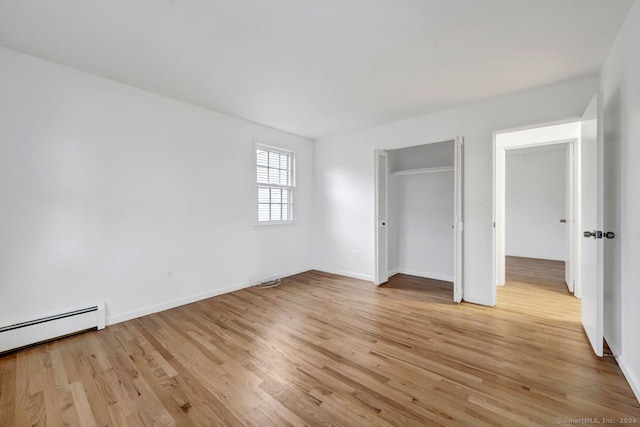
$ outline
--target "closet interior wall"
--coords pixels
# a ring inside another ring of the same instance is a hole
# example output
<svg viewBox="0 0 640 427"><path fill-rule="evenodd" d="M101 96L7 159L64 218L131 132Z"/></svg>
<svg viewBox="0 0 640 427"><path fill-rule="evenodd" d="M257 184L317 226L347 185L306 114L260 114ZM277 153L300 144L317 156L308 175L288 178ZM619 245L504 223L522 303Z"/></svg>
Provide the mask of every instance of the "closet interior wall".
<svg viewBox="0 0 640 427"><path fill-rule="evenodd" d="M453 244L454 232L454 140L387 151L389 155L388 211L389 219L388 259L390 276L397 273L402 273L448 281L453 281L454 273L454 248Z"/></svg>

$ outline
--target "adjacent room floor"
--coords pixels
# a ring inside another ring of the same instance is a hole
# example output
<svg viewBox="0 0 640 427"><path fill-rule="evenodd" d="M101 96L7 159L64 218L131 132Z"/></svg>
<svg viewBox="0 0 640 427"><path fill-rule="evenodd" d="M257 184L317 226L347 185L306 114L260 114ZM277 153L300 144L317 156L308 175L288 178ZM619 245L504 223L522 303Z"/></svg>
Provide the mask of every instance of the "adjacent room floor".
<svg viewBox="0 0 640 427"><path fill-rule="evenodd" d="M398 274L380 288L366 282L313 271L284 279L280 288L243 290L107 327L104 331L81 334L0 357L0 419L3 425L195 425L389 425L404 426L443 425L550 425L564 419L640 417L640 408L613 358L598 359L592 353L579 321L579 304L547 266L534 263L519 269L500 290L497 308L452 303L452 291L449 283Z"/></svg>

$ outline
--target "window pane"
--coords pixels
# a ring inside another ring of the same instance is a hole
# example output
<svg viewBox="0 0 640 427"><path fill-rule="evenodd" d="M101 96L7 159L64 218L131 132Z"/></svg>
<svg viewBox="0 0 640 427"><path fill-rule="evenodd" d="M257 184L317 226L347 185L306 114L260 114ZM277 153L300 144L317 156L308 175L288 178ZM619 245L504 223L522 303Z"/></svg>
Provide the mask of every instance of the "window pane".
<svg viewBox="0 0 640 427"><path fill-rule="evenodd" d="M288 205L284 204L282 206L282 220L288 220L289 218L289 209Z"/></svg>
<svg viewBox="0 0 640 427"><path fill-rule="evenodd" d="M281 169L285 169L285 170L289 169L288 165L290 156L288 155L281 155L280 158L280 163L279 168Z"/></svg>
<svg viewBox="0 0 640 427"><path fill-rule="evenodd" d="M269 167L272 168L278 168L280 163L280 154L278 153L273 152L269 152Z"/></svg>
<svg viewBox="0 0 640 427"><path fill-rule="evenodd" d="M261 203L269 203L270 201L270 192L269 188L265 187L259 187L258 190L258 202Z"/></svg>
<svg viewBox="0 0 640 427"><path fill-rule="evenodd" d="M270 205L268 204L259 204L258 209L258 221L269 221L270 217Z"/></svg>
<svg viewBox="0 0 640 427"><path fill-rule="evenodd" d="M271 184L279 184L279 170L277 169L268 169L269 176L268 179L268 183Z"/></svg>
<svg viewBox="0 0 640 427"><path fill-rule="evenodd" d="M271 207L271 220L273 221L277 221L281 220L281 205L279 204L272 204Z"/></svg>
<svg viewBox="0 0 640 427"><path fill-rule="evenodd" d="M269 170L267 168L258 166L257 169L257 182L260 183L268 183L268 179L269 177L268 172Z"/></svg>
<svg viewBox="0 0 640 427"><path fill-rule="evenodd" d="M258 149L256 152L257 164L259 166L267 166L268 164L268 152L263 150Z"/></svg>
<svg viewBox="0 0 640 427"><path fill-rule="evenodd" d="M288 172L285 170L280 170L280 182L278 182L282 185L287 185L289 184L288 179Z"/></svg>
<svg viewBox="0 0 640 427"><path fill-rule="evenodd" d="M275 188L271 189L271 203L281 203L281 190L278 188Z"/></svg>
<svg viewBox="0 0 640 427"><path fill-rule="evenodd" d="M287 189L282 189L282 202L284 203L288 203L289 199L289 190Z"/></svg>

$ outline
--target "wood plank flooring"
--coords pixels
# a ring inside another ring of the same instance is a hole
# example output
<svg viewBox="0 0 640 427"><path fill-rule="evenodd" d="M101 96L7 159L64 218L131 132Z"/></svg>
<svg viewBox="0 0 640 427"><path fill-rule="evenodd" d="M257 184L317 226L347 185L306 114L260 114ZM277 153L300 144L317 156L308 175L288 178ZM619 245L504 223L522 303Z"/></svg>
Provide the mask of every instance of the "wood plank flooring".
<svg viewBox="0 0 640 427"><path fill-rule="evenodd" d="M593 355L579 323L579 302L563 290L555 275L548 276L548 266L515 262L515 279L499 290L499 305L494 308L452 303L452 289L448 283L401 275L394 276L385 286L376 287L369 283L314 271L284 279L280 288L243 290L111 326L106 329L70 337L0 357L0 426L61 425L100 426L219 426L223 425L298 426L306 425L385 426L464 425L477 426L556 425L556 419L640 417L639 406L613 358L599 359Z"/></svg>

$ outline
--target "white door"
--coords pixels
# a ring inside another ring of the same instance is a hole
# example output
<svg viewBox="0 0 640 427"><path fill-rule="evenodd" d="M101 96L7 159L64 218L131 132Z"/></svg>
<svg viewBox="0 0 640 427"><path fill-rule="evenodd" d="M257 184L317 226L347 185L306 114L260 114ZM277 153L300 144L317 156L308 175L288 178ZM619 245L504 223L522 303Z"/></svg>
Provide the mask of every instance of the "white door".
<svg viewBox="0 0 640 427"><path fill-rule="evenodd" d="M383 150L376 150L375 172L376 216L376 272L375 283L379 285L388 281L388 229L387 225L388 219L388 159L387 152Z"/></svg>
<svg viewBox="0 0 640 427"><path fill-rule="evenodd" d="M454 246L454 302L458 303L462 301L463 295L463 247L464 189L464 137L457 137L455 143L454 167L455 179L455 191Z"/></svg>
<svg viewBox="0 0 640 427"><path fill-rule="evenodd" d="M602 238L603 222L603 140L601 95L599 93L590 103L582 118L581 141L581 172L580 177L581 193L581 225L583 232L583 236L581 240L581 271L580 275L582 302L582 323L589 340L597 356L603 356L603 242Z"/></svg>

